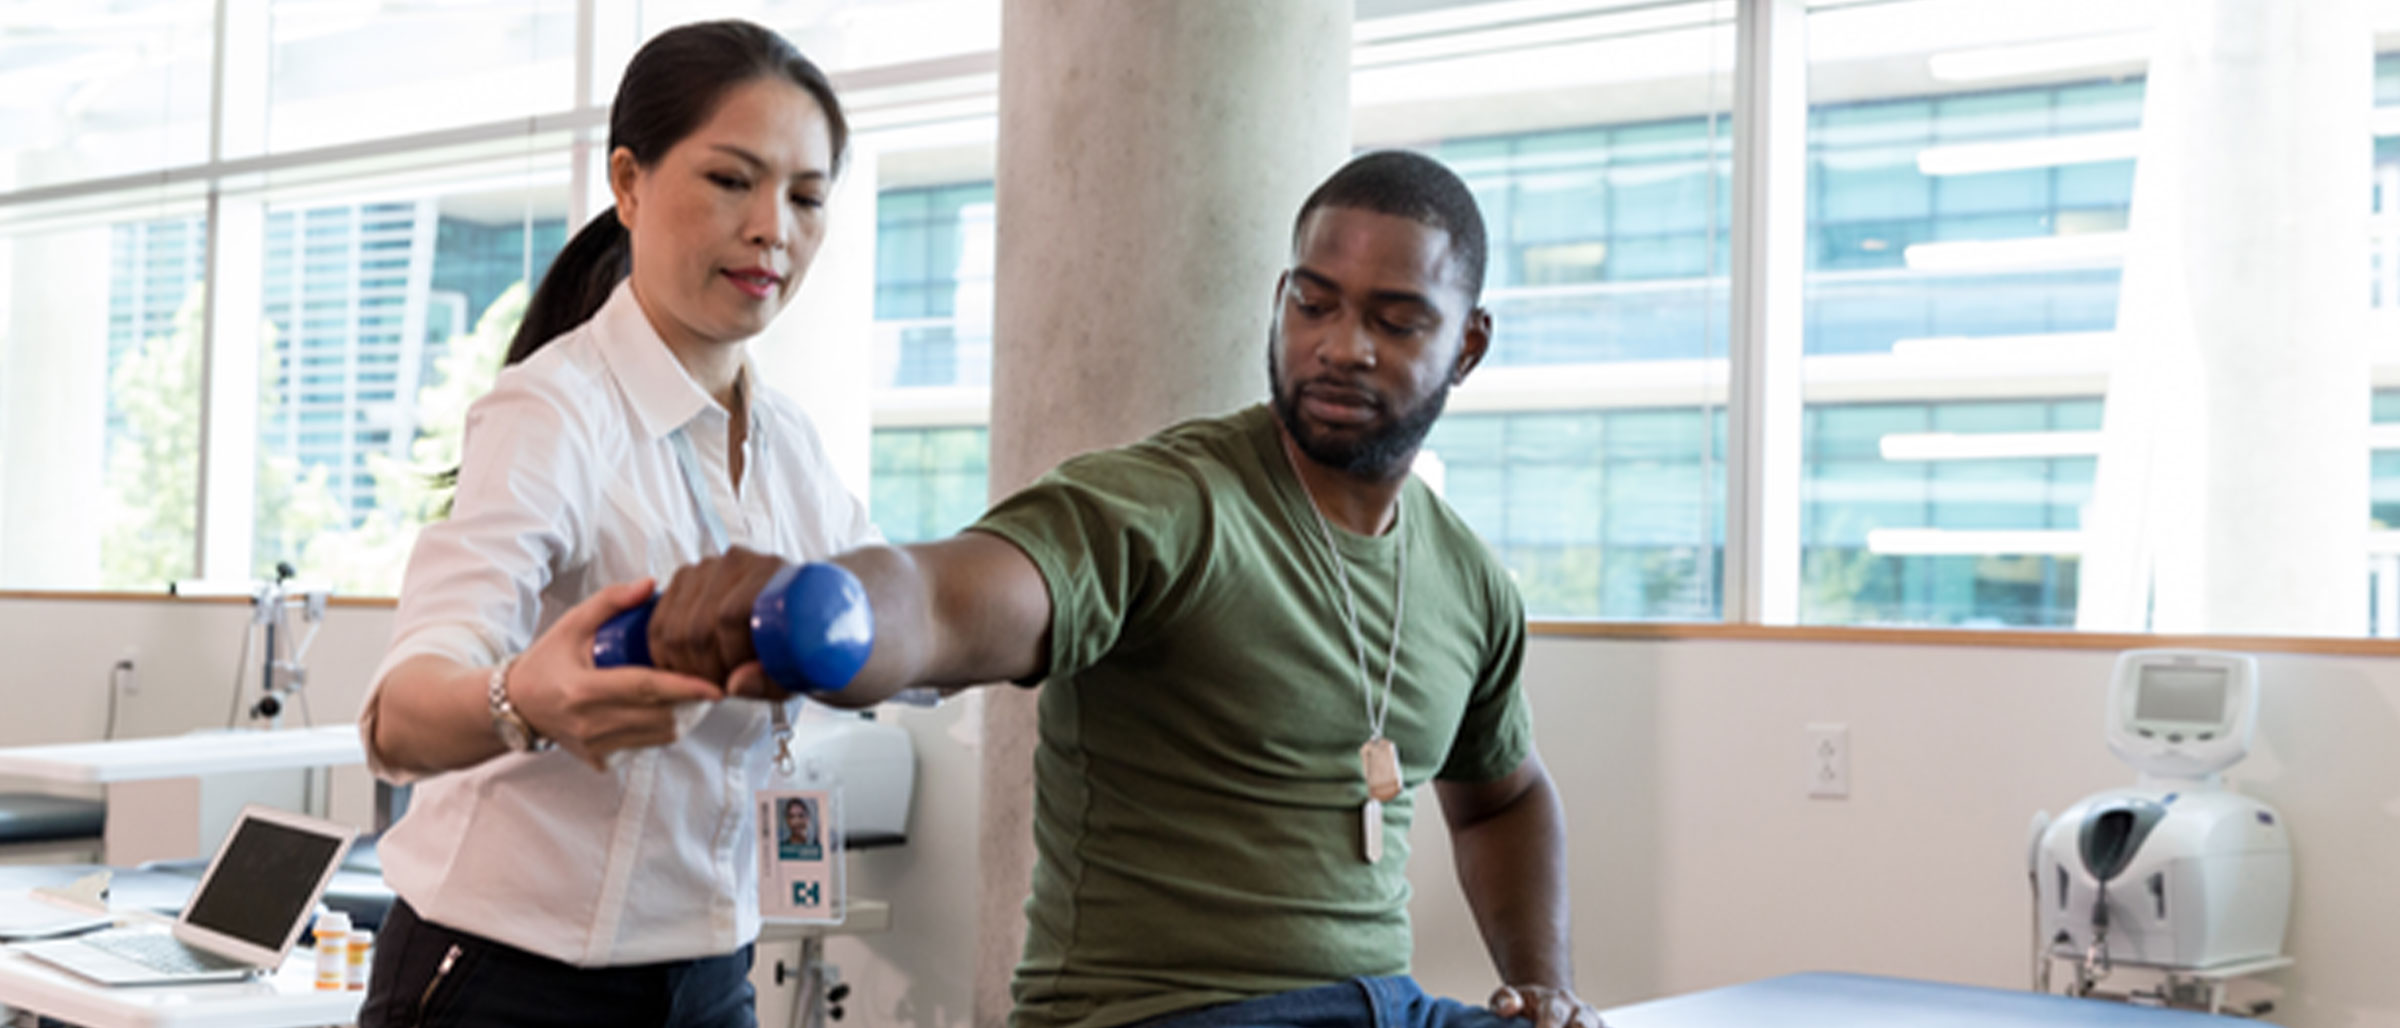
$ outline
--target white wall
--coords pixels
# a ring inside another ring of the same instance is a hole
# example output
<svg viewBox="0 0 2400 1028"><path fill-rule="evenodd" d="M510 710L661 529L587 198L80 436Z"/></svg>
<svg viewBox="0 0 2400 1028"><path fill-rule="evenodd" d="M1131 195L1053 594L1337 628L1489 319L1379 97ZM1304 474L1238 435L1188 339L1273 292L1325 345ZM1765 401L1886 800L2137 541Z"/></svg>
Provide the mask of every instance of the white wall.
<svg viewBox="0 0 2400 1028"><path fill-rule="evenodd" d="M2099 737L2098 698L2114 655L2106 652L1722 641L1648 642L1539 638L1527 663L1541 750L1566 795L1573 834L1579 979L1593 999L1611 1004L1807 969L1853 970L2017 988L2025 980L2028 931L2023 861L2029 816L2131 779ZM2294 830L2298 878L2280 1023L2299 1028L2400 1024L2400 884L2400 663L2374 658L2267 654L2260 751L2234 774L2237 783L2279 807ZM223 723L246 608L217 604L0 600L0 746L97 738L105 719L107 668L128 644L140 649L141 692L124 702L120 734L156 734ZM919 742L920 781L909 847L853 854L852 894L892 900L893 931L828 947L854 988L852 1021L927 1027L969 1023L975 878L975 709L958 701L937 710L893 713ZM1451 881L1436 817L1423 817L1417 842L1418 973L1433 990L1479 1000L1494 983L1479 940ZM388 610L335 609L310 658L317 718L351 717L389 631ZM1851 727L1853 794L1848 800L1812 800L1803 795L1804 723L1839 721ZM337 793L337 816L365 818L365 779L354 771Z"/></svg>
<svg viewBox="0 0 2400 1028"><path fill-rule="evenodd" d="M152 736L225 726L238 683L241 695L236 724L251 724L243 714L259 694L259 653L242 662L242 645L249 615L247 603L98 600L0 599L0 702L0 746L99 740L108 724L110 668L129 654L135 660L135 691L119 700L118 737ZM389 608L333 608L307 655L309 715L319 724L355 720L367 681L389 638ZM372 821L372 780L359 768L334 773L333 817L364 827ZM74 788L0 777L0 790L77 793ZM300 724L297 710L286 714L286 724Z"/></svg>
<svg viewBox="0 0 2400 1028"><path fill-rule="evenodd" d="M1542 639L1533 648L1528 672L1542 752L1567 794L1577 869L1578 976L1586 990L1611 1003L1804 970L1860 971L2014 988L2027 982L2029 918L2024 865L2029 817L2133 778L2104 748L2099 700L2114 657L2110 652L1717 641L1651 642ZM2400 1024L2400 885L2400 665L2386 659L2265 654L2260 744L2232 781L2281 809L2294 834L2297 885L2287 950L2299 963L2277 979L2289 989L2274 1020L2296 1028ZM1420 832L1419 968L1429 987L1479 997L1492 981L1437 844ZM1845 801L1804 796L1805 723L1845 722L1851 730L1853 794Z"/></svg>

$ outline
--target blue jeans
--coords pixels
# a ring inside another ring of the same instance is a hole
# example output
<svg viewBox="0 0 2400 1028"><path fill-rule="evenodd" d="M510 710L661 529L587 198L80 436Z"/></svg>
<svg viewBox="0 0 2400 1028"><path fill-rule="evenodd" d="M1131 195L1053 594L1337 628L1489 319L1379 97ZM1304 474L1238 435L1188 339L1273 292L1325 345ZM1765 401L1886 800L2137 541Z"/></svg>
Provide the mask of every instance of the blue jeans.
<svg viewBox="0 0 2400 1028"><path fill-rule="evenodd" d="M1498 1016L1485 1008L1427 995L1411 976L1358 979L1178 1013L1143 1023L1139 1028L1526 1028L1531 1023Z"/></svg>

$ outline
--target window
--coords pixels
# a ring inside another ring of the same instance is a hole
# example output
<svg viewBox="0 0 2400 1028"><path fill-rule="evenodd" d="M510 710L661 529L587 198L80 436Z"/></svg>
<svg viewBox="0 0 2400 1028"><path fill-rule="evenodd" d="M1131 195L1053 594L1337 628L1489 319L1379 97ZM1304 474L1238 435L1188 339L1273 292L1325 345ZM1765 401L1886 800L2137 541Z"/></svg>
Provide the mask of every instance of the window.
<svg viewBox="0 0 2400 1028"><path fill-rule="evenodd" d="M1533 46L1499 8L1361 1L1354 99L1360 146L1422 146L1457 168L1478 194L1490 236L1485 300L1500 326L1493 354L1436 427L1420 470L1444 479L1447 495L1516 573L1536 616L1715 619L1721 610L1725 398L1710 388L1709 361L1723 362L1727 341L1730 4L1595 4L1556 14ZM878 524L897 539L952 532L981 510L981 492L944 506L939 491L983 481L981 438L944 425L981 414L971 390L988 382L991 184L939 181L885 188L878 197L877 325L889 400L878 414L872 499ZM1530 82L1530 96L1485 96L1473 83ZM1440 33L1449 56L1428 63L1405 52ZM1469 94L1428 96L1426 82Z"/></svg>
<svg viewBox="0 0 2400 1028"><path fill-rule="evenodd" d="M257 577L283 558L343 592L387 592L396 584L407 539L425 515L419 465L442 455L419 431L427 403L454 424L465 404L443 402L491 373L453 374L453 349L514 324L511 302L563 242L572 137L490 122L571 111L575 4L542 0L489 10L447 4L403 13L292 0L267 0L258 36L214 41L218 3L144 0L95 15L11 24L0 51L0 191L0 351L0 588L161 590L176 579ZM255 467L201 469L201 424L257 440ZM481 136L412 143L409 133L482 121ZM336 160L276 155L356 142ZM164 169L157 181L128 186L123 175ZM235 174L225 162L248 157L264 172ZM248 99L211 113L211 95ZM213 183L220 201L205 211L198 199ZM462 89L475 104L437 102ZM202 396L204 361L217 382Z"/></svg>
<svg viewBox="0 0 2400 1028"><path fill-rule="evenodd" d="M190 576L194 567L202 306L205 233L197 218L175 217L0 236L0 265L18 269L0 285L0 455L0 581L12 587L80 589L134 587Z"/></svg>
<svg viewBox="0 0 2400 1028"><path fill-rule="evenodd" d="M576 4L568 0L513 0L504 4L353 5L307 0L270 0L267 16L272 38L268 45L267 109L263 112L267 149L280 153L567 111L574 107Z"/></svg>
<svg viewBox="0 0 2400 1028"><path fill-rule="evenodd" d="M2123 232L2134 179L2130 154L2081 163L1952 173L1944 155L2033 146L2082 133L2125 133L2139 128L2142 84L2137 78L1991 88L1817 105L1810 111L1804 352L1855 360L1813 363L1806 391L1839 394L1844 381L1933 348L1935 356L1886 381L1883 402L1810 402L1805 415L1799 615L1801 622L2073 627L2082 510L2090 502L2101 408L2096 394L2057 398L2044 382L1997 390L1980 375L1941 374L1939 348L1966 349L2010 339L2069 348L2068 363L2091 364L2073 349L2102 347L2116 326L2120 269L2107 262L2037 260L2023 265L1949 267L1922 258L1963 242L2059 239ZM1941 453L1943 439L2022 440L2017 453Z"/></svg>
<svg viewBox="0 0 2400 1028"><path fill-rule="evenodd" d="M1352 89L1357 146L1423 148L1460 170L1482 201L1491 247L1485 298L1500 326L1492 358L1454 397L1421 466L1517 574L1535 616L2400 635L2400 389L2390 388L2400 274L2400 56L2302 34L2246 63L2209 60L2211 25L2132 0L2023 0L1996 18L1991 0L1810 0L1778 29L1805 34L1804 96L1736 96L1736 22L1763 7L1724 0L1505 3L1357 0ZM355 591L386 589L427 497L419 489L514 302L603 190L572 196L577 142L594 142L606 94L632 45L671 22L736 13L780 28L837 73L859 69L854 139L877 185L872 495L878 520L895 539L952 532L982 507L993 253L993 51L1001 4L987 0L790 0L690 6L604 0L382 7L271 0L256 38L213 40L215 3L147 0L10 31L0 49L0 588L153 588L174 576L241 577L282 558ZM199 473L201 423L258 441L254 463ZM2316 568L2298 594L2222 583L2256 565ZM198 394L200 361L256 386L236 413ZM1737 108L1771 120L1787 150L1755 155L1736 148ZM2400 37L2400 3L2367 4L2378 41ZM1773 469L1746 429L1779 412ZM1734 246L1749 237L1796 241L1761 258ZM1766 523L1775 553L1727 535ZM1788 378L1760 367L1752 346L1791 361ZM2199 483L2238 483L2246 502L2228 503ZM1737 194L1737 164L1774 188ZM2259 0L2277 18L2306 0Z"/></svg>
<svg viewBox="0 0 2400 1028"><path fill-rule="evenodd" d="M877 197L876 288L875 310L881 366L891 368L887 385L898 388L988 384L990 368L990 323L993 188L989 181L956 185L885 190Z"/></svg>
<svg viewBox="0 0 2400 1028"><path fill-rule="evenodd" d="M979 427L884 429L874 432L872 490L876 523L889 540L904 542L941 538L963 529L985 511L988 475L986 431Z"/></svg>
<svg viewBox="0 0 2400 1028"><path fill-rule="evenodd" d="M0 193L81 180L132 174L199 162L207 158L214 4L213 0L140 0L110 5L106 13L81 11L76 5L52 5L64 16L44 23L17 24L13 8L7 33L0 36Z"/></svg>
<svg viewBox="0 0 2400 1028"><path fill-rule="evenodd" d="M469 402L489 388L531 288L565 240L567 203L561 175L558 180L479 181L452 188L434 187L413 201L362 203L317 199L267 206L264 217L267 246L305 232L358 255L345 262L294 269L270 259L260 307L268 332L260 344L262 365L280 370L296 348L308 373L269 371L261 380L253 552L257 574L285 560L348 593L387 593L396 589L417 529L441 509L435 475L456 463L460 418ZM320 417L349 424L344 432L299 432L298 427ZM300 319L308 334L295 333L295 310L338 311L338 317ZM381 263L402 274L387 283L367 266ZM382 256L366 257L368 241L391 242Z"/></svg>
<svg viewBox="0 0 2400 1028"><path fill-rule="evenodd" d="M2368 397L2366 341L2391 298L2381 183L2400 180L2400 156L2385 138L2368 150L2369 107L2400 94L2400 57L2345 65L2348 44L2322 28L2301 30L2264 62L2219 59L2210 24L2130 1L2045 5L2046 15L1992 20L1957 0L1815 5L1807 24L1810 52L1799 516L1801 622L2322 634L2400 631L2396 568L2350 524L2396 470L2380 452L2353 456ZM2273 328L2231 314L2262 305L2279 310ZM2360 144L2325 134L2349 109ZM2298 234L2254 231L2281 218L2312 226ZM2260 4L2260 18L2297 18L2297 5ZM2273 111L2243 98L2274 91ZM2343 267L2372 273L2357 289ZM2223 262L2190 255L2239 251Z"/></svg>
<svg viewBox="0 0 2400 1028"><path fill-rule="evenodd" d="M1418 469L1487 541L1516 578L1533 617L1716 620L1723 612L1726 399L1720 377L1729 337L1731 6L1711 3L1632 5L1594 3L1553 15L1538 39L1471 8L1369 17L1376 5L1360 5L1354 93L1360 148L1407 145L1441 158L1467 181L1484 213L1489 251L1484 300L1496 323L1492 351L1428 438ZM1449 24L1451 56L1430 64L1401 56L1432 23ZM1427 79L1460 83L1466 97L1424 95Z"/></svg>
<svg viewBox="0 0 2400 1028"><path fill-rule="evenodd" d="M1516 578L1529 610L1540 616L1710 620L1716 618L1723 529L1721 508L1708 502L1722 488L1711 484L1723 467L1724 421L1721 413L1691 408L1451 413L1437 426L1427 445L1439 457L1447 501L1484 536Z"/></svg>

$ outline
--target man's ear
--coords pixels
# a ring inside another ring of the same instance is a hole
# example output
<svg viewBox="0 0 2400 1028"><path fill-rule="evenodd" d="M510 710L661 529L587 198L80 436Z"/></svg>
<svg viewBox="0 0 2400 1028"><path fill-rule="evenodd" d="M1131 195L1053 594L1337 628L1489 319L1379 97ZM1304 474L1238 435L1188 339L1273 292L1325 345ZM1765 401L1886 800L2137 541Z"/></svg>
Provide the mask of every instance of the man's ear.
<svg viewBox="0 0 2400 1028"><path fill-rule="evenodd" d="M1454 386L1462 384L1484 357L1490 344L1493 325L1491 314L1486 308L1476 307L1467 316L1462 332L1462 346L1451 373L1449 382Z"/></svg>
<svg viewBox="0 0 2400 1028"><path fill-rule="evenodd" d="M638 217L637 202L634 187L642 170L629 148L619 147L611 152L608 163L608 177L613 196L617 217L625 229L630 232Z"/></svg>

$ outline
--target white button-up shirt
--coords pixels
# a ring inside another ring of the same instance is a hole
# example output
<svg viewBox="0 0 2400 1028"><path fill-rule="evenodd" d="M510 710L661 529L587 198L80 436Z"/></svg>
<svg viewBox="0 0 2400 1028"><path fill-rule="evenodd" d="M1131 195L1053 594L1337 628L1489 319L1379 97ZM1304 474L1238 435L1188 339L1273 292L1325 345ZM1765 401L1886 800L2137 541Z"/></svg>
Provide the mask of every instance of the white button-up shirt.
<svg viewBox="0 0 2400 1028"><path fill-rule="evenodd" d="M876 538L862 504L840 486L811 423L793 401L764 388L745 367L748 419L743 479L737 491L727 466L730 414L693 381L650 325L628 284L621 284L596 316L513 367L468 412L453 514L422 531L398 601L393 645L376 674L362 721L374 770L388 780L406 780L372 751L376 693L398 663L426 653L481 667L524 649L566 609L608 585L671 572L710 554L711 547L671 435L684 431L730 543L794 559L821 558ZM559 751L507 756L417 781L409 809L380 847L387 880L425 919L582 967L631 964L726 954L755 938L759 923L752 793L772 776L771 707L755 700L728 700L681 710L684 734L670 746L628 751L604 774Z"/></svg>

